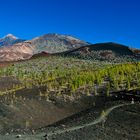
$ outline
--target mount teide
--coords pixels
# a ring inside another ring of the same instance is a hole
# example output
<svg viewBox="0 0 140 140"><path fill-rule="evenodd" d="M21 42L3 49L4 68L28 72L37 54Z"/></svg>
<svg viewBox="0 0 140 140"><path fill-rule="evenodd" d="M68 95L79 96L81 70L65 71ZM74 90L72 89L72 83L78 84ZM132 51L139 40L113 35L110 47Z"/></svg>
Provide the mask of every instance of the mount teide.
<svg viewBox="0 0 140 140"><path fill-rule="evenodd" d="M2 38L0 38L0 47L9 46L13 45L13 44L25 41L26 40L20 39L17 37L11 34L9 34L7 35Z"/></svg>
<svg viewBox="0 0 140 140"><path fill-rule="evenodd" d="M107 50L111 51L115 54L126 55L132 55L134 54L132 50L131 50L126 46L120 44L114 43L107 43L91 44L81 40L69 35L64 35L52 33L50 33L35 38L31 40L26 40L20 39L11 34L9 34L6 36L0 39L0 60L1 62L8 61L15 61L29 59L33 56L37 54L41 54L41 52L45 52L45 56L47 54L59 54L57 53L64 54L77 54L85 52L98 51L102 51Z"/></svg>
<svg viewBox="0 0 140 140"><path fill-rule="evenodd" d="M0 53L0 61L16 61L21 60L28 59L34 55L44 51L48 53L54 53L61 52L76 48L90 44L68 35L52 34L46 34L42 36L34 38L35 39L29 40L24 41L26 40L19 39L13 35L12 34L8 34L8 35L0 39L1 44Z"/></svg>

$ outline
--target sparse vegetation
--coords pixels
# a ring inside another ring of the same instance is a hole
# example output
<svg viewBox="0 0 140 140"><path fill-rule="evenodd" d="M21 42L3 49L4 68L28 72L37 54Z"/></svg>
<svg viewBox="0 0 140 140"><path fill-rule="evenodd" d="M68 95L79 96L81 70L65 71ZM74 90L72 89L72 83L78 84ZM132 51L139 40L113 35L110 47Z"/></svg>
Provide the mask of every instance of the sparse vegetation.
<svg viewBox="0 0 140 140"><path fill-rule="evenodd" d="M0 69L0 73L1 77L11 77L19 82L12 84L12 87L5 87L5 90L0 92L0 95L12 93L14 94L17 91L24 89L30 89L36 87L40 88L41 87L45 87L45 92L40 90L39 96L47 96L52 93L56 93L56 95L65 94L72 95L76 93L87 94L92 94L97 95L99 93L105 93L102 91L106 91L107 96L112 91L124 90L124 89L128 90L140 87L139 82L140 72L139 74L140 67L140 63L113 64L109 62L96 61L92 61L88 60L69 57L52 56L45 58L40 58L23 62L17 63L8 67Z"/></svg>
<svg viewBox="0 0 140 140"><path fill-rule="evenodd" d="M91 59L63 56L50 56L46 57L40 57L26 61L14 63L10 65L0 68L0 102L2 111L0 121L2 128L1 133L9 132L13 131L18 132L19 130L26 131L45 126L51 123L53 123L70 115L79 111L85 110L93 105L96 106L96 105L104 102L103 99L105 97L110 97L107 99L112 99L112 92L117 91L128 90L140 88L140 63L136 62L132 62L120 63L120 61L117 63L105 61L95 60L89 60Z"/></svg>

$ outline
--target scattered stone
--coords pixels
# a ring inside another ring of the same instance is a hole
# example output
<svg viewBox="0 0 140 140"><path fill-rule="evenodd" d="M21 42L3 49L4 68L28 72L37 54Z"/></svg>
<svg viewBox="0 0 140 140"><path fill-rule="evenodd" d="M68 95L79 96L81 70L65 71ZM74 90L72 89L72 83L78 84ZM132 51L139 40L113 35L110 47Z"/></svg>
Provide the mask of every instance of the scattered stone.
<svg viewBox="0 0 140 140"><path fill-rule="evenodd" d="M62 126L64 129L66 127L63 123Z"/></svg>
<svg viewBox="0 0 140 140"><path fill-rule="evenodd" d="M131 103L132 104L134 104L134 98L132 98Z"/></svg>
<svg viewBox="0 0 140 140"><path fill-rule="evenodd" d="M9 135L9 133L4 134L7 135Z"/></svg>
<svg viewBox="0 0 140 140"><path fill-rule="evenodd" d="M35 134L35 130L33 128L32 133L33 134Z"/></svg>
<svg viewBox="0 0 140 140"><path fill-rule="evenodd" d="M46 139L44 140L49 140L48 137L47 133L46 135L42 136Z"/></svg>
<svg viewBox="0 0 140 140"><path fill-rule="evenodd" d="M21 135L20 134L15 137L17 138L21 138Z"/></svg>

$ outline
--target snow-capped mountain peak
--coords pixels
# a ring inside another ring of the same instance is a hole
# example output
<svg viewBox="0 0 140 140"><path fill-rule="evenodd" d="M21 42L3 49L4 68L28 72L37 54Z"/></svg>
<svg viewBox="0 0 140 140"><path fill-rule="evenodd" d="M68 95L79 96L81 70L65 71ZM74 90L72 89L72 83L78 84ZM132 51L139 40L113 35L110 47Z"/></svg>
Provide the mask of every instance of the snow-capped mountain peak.
<svg viewBox="0 0 140 140"><path fill-rule="evenodd" d="M9 38L14 39L18 39L18 37L17 37L12 34L8 34L2 38Z"/></svg>
<svg viewBox="0 0 140 140"><path fill-rule="evenodd" d="M7 35L1 38L0 39L0 47L9 46L11 46L16 43L22 42L25 40L20 39L12 34L7 34Z"/></svg>

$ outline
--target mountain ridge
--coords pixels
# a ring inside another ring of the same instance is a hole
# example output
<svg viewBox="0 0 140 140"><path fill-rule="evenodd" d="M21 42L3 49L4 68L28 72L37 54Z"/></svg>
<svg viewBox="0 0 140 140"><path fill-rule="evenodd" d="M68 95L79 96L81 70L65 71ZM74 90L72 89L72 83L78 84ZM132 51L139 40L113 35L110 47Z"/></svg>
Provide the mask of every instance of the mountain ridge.
<svg viewBox="0 0 140 140"><path fill-rule="evenodd" d="M82 49L89 49L86 51L90 51L94 50L92 51L110 50L116 52L116 54L121 55L133 55L133 52L128 46L113 42L106 42L102 43L98 43L85 46L77 48L78 49L75 49L64 52L64 54L68 54L69 53L78 51L82 51ZM123 48L123 52L122 50Z"/></svg>
<svg viewBox="0 0 140 140"><path fill-rule="evenodd" d="M0 47L0 61L15 61L29 59L35 56L36 57L43 55L44 56L49 56L45 54L54 54L71 55L75 54L77 55L81 54L94 55L91 57L94 57L95 53L93 54L89 52L99 52L98 56L99 55L103 55L103 57L109 56L110 58L113 54L113 57L119 55L126 55L131 56L135 55L135 52L130 48L128 46L112 42L100 43L92 44L69 35L63 35L55 33L48 33L50 34L45 34L41 36L36 37L30 40L22 40L21 38L21 42L17 42L18 38L11 34L9 34L2 39L9 38L7 39L11 45L9 45Z"/></svg>
<svg viewBox="0 0 140 140"><path fill-rule="evenodd" d="M34 55L40 53L44 51L44 52L53 53L61 52L72 49L73 48L79 48L77 47L88 45L89 43L82 41L81 40L76 38L72 36L67 35L55 34L50 33L31 39L33 40L26 40L19 42L15 42L18 38L11 34L8 35L3 38L9 41L9 43L5 43L5 46L0 47L0 61L14 61L28 59ZM25 57L28 56L27 58Z"/></svg>

